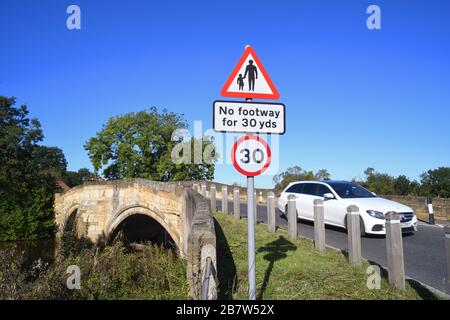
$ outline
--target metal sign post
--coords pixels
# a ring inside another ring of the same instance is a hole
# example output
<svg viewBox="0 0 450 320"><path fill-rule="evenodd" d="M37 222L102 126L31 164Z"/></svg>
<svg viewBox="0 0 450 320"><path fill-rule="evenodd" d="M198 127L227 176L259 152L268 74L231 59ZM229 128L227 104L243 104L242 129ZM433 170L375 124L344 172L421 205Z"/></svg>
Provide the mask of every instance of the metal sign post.
<svg viewBox="0 0 450 320"><path fill-rule="evenodd" d="M231 155L233 164L236 170L247 177L247 212L248 234L248 264L249 300L256 300L256 286L255 233L255 215L253 214L255 209L254 184L254 177L264 172L269 167L271 159L271 151L266 141L257 136L251 135L246 135L238 140L233 146Z"/></svg>
<svg viewBox="0 0 450 320"><path fill-rule="evenodd" d="M256 226L255 216L253 213L253 200L254 202L253 194L255 187L255 178L247 176L247 241L248 243L247 247L248 255L248 300L256 300L256 256L255 233L255 224ZM248 98L244 101L250 102L254 99Z"/></svg>
<svg viewBox="0 0 450 320"><path fill-rule="evenodd" d="M256 300L256 257L255 234L255 224L256 226L255 217L253 214L255 205L253 196L254 190L254 176L247 176L247 212L248 234L248 264L249 300ZM253 98L247 98L245 102L251 102Z"/></svg>
<svg viewBox="0 0 450 320"><path fill-rule="evenodd" d="M253 214L254 206L254 199L253 195L254 189L254 177L250 176L247 176L247 201L248 235L248 271L249 293L249 300L256 300L256 270L255 237L255 218Z"/></svg>
<svg viewBox="0 0 450 320"><path fill-rule="evenodd" d="M213 127L216 132L239 132L248 134L238 140L233 146L231 154L233 164L237 171L247 177L247 212L248 234L248 268L249 300L256 300L256 261L255 228L256 217L255 213L254 177L261 174L269 167L271 159L271 151L266 141L258 136L252 135L261 133L272 134L285 134L285 104L275 103L252 102L252 98L271 99L279 99L279 94L261 62L251 46L246 46L244 53L226 82L221 92L221 96L245 98L246 102L228 101L215 101L213 105Z"/></svg>

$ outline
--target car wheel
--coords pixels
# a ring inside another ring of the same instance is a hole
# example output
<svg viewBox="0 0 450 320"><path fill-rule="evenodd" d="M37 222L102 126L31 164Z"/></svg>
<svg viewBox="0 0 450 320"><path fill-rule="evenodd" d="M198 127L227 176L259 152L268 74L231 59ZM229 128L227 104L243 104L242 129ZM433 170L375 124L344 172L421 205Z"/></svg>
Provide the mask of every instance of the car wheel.
<svg viewBox="0 0 450 320"><path fill-rule="evenodd" d="M360 236L363 237L366 235L364 222L360 216Z"/></svg>

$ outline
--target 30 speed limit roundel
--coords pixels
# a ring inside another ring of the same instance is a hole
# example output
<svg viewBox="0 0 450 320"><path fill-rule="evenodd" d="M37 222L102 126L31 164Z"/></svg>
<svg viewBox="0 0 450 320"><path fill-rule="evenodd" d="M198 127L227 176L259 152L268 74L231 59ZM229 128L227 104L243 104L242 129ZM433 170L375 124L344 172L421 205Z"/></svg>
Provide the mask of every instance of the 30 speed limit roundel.
<svg viewBox="0 0 450 320"><path fill-rule="evenodd" d="M259 137L251 135L246 135L238 140L233 146L232 151L232 162L237 171L246 176L256 176L261 174L269 167L271 159L271 151L266 141Z"/></svg>

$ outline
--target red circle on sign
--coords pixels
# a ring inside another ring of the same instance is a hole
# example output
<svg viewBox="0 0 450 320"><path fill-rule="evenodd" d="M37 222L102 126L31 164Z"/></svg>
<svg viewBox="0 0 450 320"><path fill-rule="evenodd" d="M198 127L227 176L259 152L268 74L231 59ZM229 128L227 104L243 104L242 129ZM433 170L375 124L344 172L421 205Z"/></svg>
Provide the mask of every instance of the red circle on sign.
<svg viewBox="0 0 450 320"><path fill-rule="evenodd" d="M246 176L253 177L259 175L265 171L269 166L271 161L271 150L266 141L263 139L257 136L249 135L247 135L242 137L233 145L231 153L233 166L234 166L237 171ZM267 156L267 160L263 167L260 170L252 172L251 171L247 171L240 167L236 160L236 156L235 153L239 145L248 140L253 140L257 141L263 145L266 150Z"/></svg>

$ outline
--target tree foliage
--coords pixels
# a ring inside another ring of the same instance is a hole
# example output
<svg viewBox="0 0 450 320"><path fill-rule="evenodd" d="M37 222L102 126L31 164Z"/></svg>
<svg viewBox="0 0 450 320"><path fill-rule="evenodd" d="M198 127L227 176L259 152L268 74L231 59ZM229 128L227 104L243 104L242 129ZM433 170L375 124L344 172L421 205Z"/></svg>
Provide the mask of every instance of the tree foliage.
<svg viewBox="0 0 450 320"><path fill-rule="evenodd" d="M177 164L172 160L171 151L178 144L182 143L195 144L199 141L193 139L184 143L182 137L173 138L173 134L176 130L185 129L187 125L182 115L163 110L160 114L156 108L152 107L148 110L141 111L136 113L132 112L118 117L110 118L108 122L96 136L88 140L85 147L96 171L101 170L104 177L108 179L132 178L139 177L154 180L164 181L175 180L213 179L214 174L214 161L204 161L200 163ZM202 150L209 149L214 143L206 137L199 145ZM189 148L191 155L195 148Z"/></svg>
<svg viewBox="0 0 450 320"><path fill-rule="evenodd" d="M400 195L404 196L409 195L443 197L450 197L450 167L440 167L440 168L424 172L421 176L420 182L410 179L404 175L392 176L386 173L379 173L372 168L368 168L365 170L366 180L357 182L375 193L387 195Z"/></svg>
<svg viewBox="0 0 450 320"><path fill-rule="evenodd" d="M34 147L33 154L33 158L35 159L37 167L39 172L43 173L47 173L58 179L62 178L66 172L67 166L67 162L64 154L62 150L56 147L50 147L38 145Z"/></svg>
<svg viewBox="0 0 450 320"><path fill-rule="evenodd" d="M394 194L404 196L406 196L414 192L413 185L409 178L408 179L405 175L401 175L394 179L393 185L394 193Z"/></svg>
<svg viewBox="0 0 450 320"><path fill-rule="evenodd" d="M287 170L281 173L274 176L273 181L275 185L275 190L279 192L286 188L288 184L295 181L306 180L329 180L331 176L326 169L322 169L315 173L312 171L306 171L299 166L295 166L287 168Z"/></svg>
<svg viewBox="0 0 450 320"><path fill-rule="evenodd" d="M450 197L450 167L440 167L433 170L429 170L421 175L421 181L423 192L433 196Z"/></svg>
<svg viewBox="0 0 450 320"><path fill-rule="evenodd" d="M410 195L421 196L444 197L450 197L450 167L442 167L422 173L420 181L412 180L404 175L394 176L376 171L373 167L368 167L364 172L365 176L365 180L359 181L353 178L353 181L363 186L371 191L381 195L398 195L405 196ZM326 180L330 179L330 175L326 169L319 170L316 174L312 171L306 171L298 166L294 166L287 169L286 171L274 176L273 181L278 192L284 189L290 182L305 180Z"/></svg>
<svg viewBox="0 0 450 320"><path fill-rule="evenodd" d="M206 180L212 180L214 177L214 172L215 168L214 163L218 158L213 141L208 137L204 137L201 139L191 138L186 141L177 140L177 146L182 151L178 156L182 157L186 153L185 161L174 161L173 156L173 147L171 151L164 154L159 163L157 169L159 180L164 181ZM199 163L193 163L195 159L194 155L196 144L202 159Z"/></svg>
<svg viewBox="0 0 450 320"><path fill-rule="evenodd" d="M0 96L0 227L0 240L33 239L51 236L54 228L53 197L56 188L52 174L60 169L65 169L65 159L60 149L39 146L38 143L44 138L39 121L35 119L29 119L27 107L23 105L15 107L16 99Z"/></svg>
<svg viewBox="0 0 450 320"><path fill-rule="evenodd" d="M96 179L96 175L88 169L86 168L82 168L77 171L66 171L62 177L64 182L67 186L71 188L84 183L84 182Z"/></svg>
<svg viewBox="0 0 450 320"><path fill-rule="evenodd" d="M366 180L359 183L371 191L376 193L386 195L394 193L394 178L386 173L382 173L376 172L374 168L368 168L365 170Z"/></svg>

